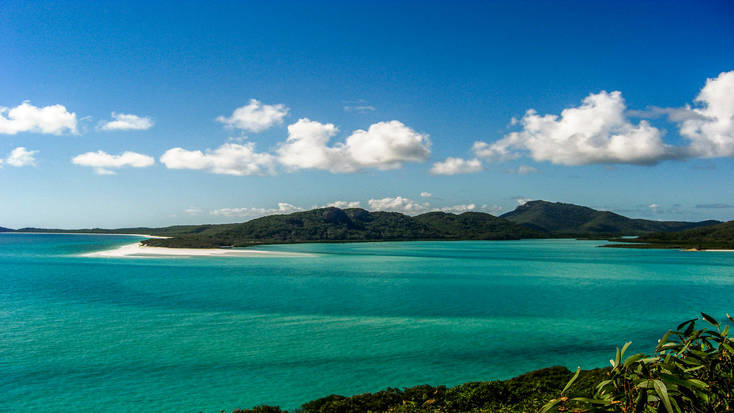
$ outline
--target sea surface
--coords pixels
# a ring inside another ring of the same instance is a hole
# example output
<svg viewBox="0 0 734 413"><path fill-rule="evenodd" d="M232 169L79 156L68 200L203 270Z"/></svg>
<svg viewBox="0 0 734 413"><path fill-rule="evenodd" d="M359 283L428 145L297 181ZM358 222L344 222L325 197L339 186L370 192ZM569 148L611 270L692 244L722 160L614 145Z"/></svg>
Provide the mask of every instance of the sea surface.
<svg viewBox="0 0 734 413"><path fill-rule="evenodd" d="M607 365L616 348L631 339L633 351L650 352L663 332L703 311L720 318L734 311L734 253L596 248L602 241L557 240L324 244L262 246L257 249L306 254L293 256L158 258L87 258L82 253L118 247L142 239L128 236L29 234L0 234L0 411L137 411L216 412L266 403L292 409L312 399L335 393L346 395L428 383L452 385L469 381L509 378L531 370L554 365L589 368Z"/></svg>

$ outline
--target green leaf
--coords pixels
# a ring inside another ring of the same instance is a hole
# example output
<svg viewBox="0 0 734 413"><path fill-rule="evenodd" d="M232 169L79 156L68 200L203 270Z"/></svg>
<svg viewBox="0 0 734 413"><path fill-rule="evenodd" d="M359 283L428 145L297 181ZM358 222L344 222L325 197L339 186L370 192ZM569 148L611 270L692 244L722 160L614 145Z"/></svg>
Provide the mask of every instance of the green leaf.
<svg viewBox="0 0 734 413"><path fill-rule="evenodd" d="M668 396L667 389L665 385L662 381L658 380L654 380L653 385L656 392L660 397L666 409L670 413L674 413Z"/></svg>
<svg viewBox="0 0 734 413"><path fill-rule="evenodd" d="M659 341L658 344L658 348L663 345L667 342L667 340L672 333L672 330L668 330L664 335Z"/></svg>
<svg viewBox="0 0 734 413"><path fill-rule="evenodd" d="M626 351L632 343L631 341L626 343L625 344L621 350L620 355L620 360L623 358Z"/></svg>
<svg viewBox="0 0 734 413"><path fill-rule="evenodd" d="M645 355L641 353L637 354L636 354L629 357L624 361L624 366L626 367L635 362L643 358L644 358Z"/></svg>
<svg viewBox="0 0 734 413"><path fill-rule="evenodd" d="M570 400L593 404L607 405L611 405L611 401L598 399L594 399L581 397L577 397Z"/></svg>
<svg viewBox="0 0 734 413"><path fill-rule="evenodd" d="M540 411L540 413L545 413L550 411L563 400L559 399L553 399L545 405L544 405Z"/></svg>
<svg viewBox="0 0 734 413"><path fill-rule="evenodd" d="M693 331L695 327L695 321L697 320L692 320L692 321L688 326L684 332L684 336L690 336Z"/></svg>
<svg viewBox="0 0 734 413"><path fill-rule="evenodd" d="M709 386L704 382L700 380L696 379L687 379L689 380L685 380L694 386L703 389L707 389Z"/></svg>
<svg viewBox="0 0 734 413"><path fill-rule="evenodd" d="M580 373L581 369L579 365L576 372L566 385L561 392L561 395L563 395L578 377Z"/></svg>
<svg viewBox="0 0 734 413"><path fill-rule="evenodd" d="M596 386L598 392L599 389L600 390L612 382L612 380L605 380L601 382Z"/></svg>
<svg viewBox="0 0 734 413"><path fill-rule="evenodd" d="M687 324L692 323L696 323L694 322L698 320L697 318L695 319L688 320L682 323L677 326L676 330L680 330Z"/></svg>
<svg viewBox="0 0 734 413"><path fill-rule="evenodd" d="M701 314L704 320L716 327L719 328L720 328L720 324L712 317L702 312Z"/></svg>

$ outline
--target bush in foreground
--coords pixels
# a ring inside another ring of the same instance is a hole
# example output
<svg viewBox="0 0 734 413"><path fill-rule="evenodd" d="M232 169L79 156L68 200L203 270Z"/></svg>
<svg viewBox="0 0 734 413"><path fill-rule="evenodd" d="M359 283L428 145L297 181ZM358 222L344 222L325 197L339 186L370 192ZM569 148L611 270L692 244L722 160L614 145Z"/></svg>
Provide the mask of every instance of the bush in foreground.
<svg viewBox="0 0 734 413"><path fill-rule="evenodd" d="M734 341L728 337L730 325L723 328L713 317L702 313L702 318L714 328L696 329L697 318L679 324L675 331L669 331L660 339L653 355L636 354L623 359L630 342L618 349L608 377L596 385L594 396L589 398L564 396L566 389L573 384L579 374L575 374L561 393L561 398L555 399L544 406L540 413L555 412L729 412L734 409ZM734 324L734 319L727 314L727 318Z"/></svg>
<svg viewBox="0 0 734 413"><path fill-rule="evenodd" d="M729 336L729 325L723 327L712 317L702 313L703 320L715 328L696 329L697 319L689 320L679 325L675 331L668 331L659 342L652 356L637 354L624 358L630 342L618 350L609 368L573 372L564 367L552 367L534 371L505 381L471 382L452 387L423 385L404 389L390 388L374 393L367 393L349 397L332 395L306 403L296 412L309 413L361 413L365 412L426 413L543 412L637 412L734 412L734 341ZM258 406L251 409L237 410L233 413L286 413L278 407ZM726 315L733 324L734 319Z"/></svg>

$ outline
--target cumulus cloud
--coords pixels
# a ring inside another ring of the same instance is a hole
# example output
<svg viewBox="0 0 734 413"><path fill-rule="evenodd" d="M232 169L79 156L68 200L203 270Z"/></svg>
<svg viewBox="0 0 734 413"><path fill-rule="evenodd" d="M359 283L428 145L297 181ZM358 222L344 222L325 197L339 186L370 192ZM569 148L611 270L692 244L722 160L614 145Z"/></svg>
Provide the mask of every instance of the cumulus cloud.
<svg viewBox="0 0 734 413"><path fill-rule="evenodd" d="M187 215L194 216L200 215L203 211L201 208L195 207L189 207L184 211Z"/></svg>
<svg viewBox="0 0 734 413"><path fill-rule="evenodd" d="M476 155L488 161L514 159L527 152L535 161L549 161L556 164L572 165L607 163L654 164L660 161L681 156L674 148L664 143L662 139L663 132L643 120L636 125L630 122L625 115L626 105L620 92L616 91L609 93L603 91L597 94L591 94L585 98L580 106L564 109L560 115L540 115L533 109L528 110L519 123L522 127L521 131L511 133L493 143L475 142L473 149Z"/></svg>
<svg viewBox="0 0 734 413"><path fill-rule="evenodd" d="M18 147L13 150L5 160L6 163L12 166L16 167L31 166L35 166L35 159L34 155L39 152L36 150L28 150L24 147ZM0 163L2 163L2 159L0 159Z"/></svg>
<svg viewBox="0 0 734 413"><path fill-rule="evenodd" d="M334 207L342 209L351 208L361 208L361 202L359 201L333 201L335 202L328 203L324 206L327 207Z"/></svg>
<svg viewBox="0 0 734 413"><path fill-rule="evenodd" d="M254 217L278 214L287 214L304 210L303 208L284 202L279 202L277 208L224 208L210 211L211 215L230 217Z"/></svg>
<svg viewBox="0 0 734 413"><path fill-rule="evenodd" d="M14 108L0 107L0 134L8 134L12 135L22 132L34 132L48 134L60 135L64 133L77 133L77 118L75 113L66 111L68 110L62 105L53 105L42 107L33 106L29 101L25 101Z"/></svg>
<svg viewBox="0 0 734 413"><path fill-rule="evenodd" d="M119 113L112 112L111 116L113 120L108 121L101 123L100 129L107 131L122 130L146 130L151 128L154 124L153 120L149 117L141 117L136 115Z"/></svg>
<svg viewBox="0 0 734 413"><path fill-rule="evenodd" d="M480 159L471 159L467 160L462 158L448 157L445 161L434 163L430 171L431 174L438 175L449 175L475 173L482 170L482 165Z"/></svg>
<svg viewBox="0 0 734 413"><path fill-rule="evenodd" d="M338 131L337 127L332 123L324 124L304 118L288 126L288 139L277 149L279 162L288 167L295 169L327 169L342 172L347 170L346 166L341 165L343 147L329 147L328 142Z"/></svg>
<svg viewBox="0 0 734 413"><path fill-rule="evenodd" d="M512 198L517 202L518 205L523 205L528 202L533 200L533 198L519 197L514 197L516 198Z"/></svg>
<svg viewBox="0 0 734 413"><path fill-rule="evenodd" d="M680 135L690 140L690 151L692 156L709 157L725 157L734 156L734 71L721 73L718 77L708 79L698 95L693 101L701 107L691 109L688 106L686 112L689 116L681 116L679 120Z"/></svg>
<svg viewBox="0 0 734 413"><path fill-rule="evenodd" d="M409 215L414 215L426 212L429 208L429 203L422 203L414 201L408 198L398 196L396 197L388 197L380 199L371 199L368 201L369 209L375 211L385 211L398 212Z"/></svg>
<svg viewBox="0 0 734 413"><path fill-rule="evenodd" d="M278 160L284 165L292 169L318 169L338 173L353 172L368 168L383 170L400 168L404 162L421 162L426 160L430 154L430 141L427 135L419 133L396 120L372 124L367 130L356 130L344 141L330 146L329 141L339 130L332 124L324 124L304 118L288 127L289 137L278 149Z"/></svg>
<svg viewBox="0 0 734 413"><path fill-rule="evenodd" d="M284 118L289 113L289 108L282 104L269 105L263 104L256 99L251 99L247 105L235 109L230 117L220 116L215 119L229 127L257 133L265 130L277 124L281 124Z"/></svg>
<svg viewBox="0 0 734 413"><path fill-rule="evenodd" d="M429 198L433 195L431 193L427 192L421 192L420 195L422 198Z"/></svg>
<svg viewBox="0 0 734 413"><path fill-rule="evenodd" d="M470 204L461 204L439 208L440 211L451 213L458 214L465 212L473 211L476 209L476 205L472 203Z"/></svg>
<svg viewBox="0 0 734 413"><path fill-rule="evenodd" d="M517 173L522 175L536 173L538 172L538 169L532 166L526 165L520 165L517 169Z"/></svg>
<svg viewBox="0 0 734 413"><path fill-rule="evenodd" d="M72 160L72 163L82 166L94 168L95 173L102 175L112 175L116 173L113 169L118 169L124 167L130 167L141 168L153 165L155 162L154 158L146 155L134 152L126 151L119 155L109 154L100 150L96 152L89 152L75 156Z"/></svg>
<svg viewBox="0 0 734 413"><path fill-rule="evenodd" d="M217 174L224 174L241 176L274 174L275 158L267 153L259 153L255 151L255 144L251 142L240 144L229 142L213 150L208 149L204 152L197 150L188 150L178 147L167 150L160 158L160 162L170 169L184 169L205 170Z"/></svg>

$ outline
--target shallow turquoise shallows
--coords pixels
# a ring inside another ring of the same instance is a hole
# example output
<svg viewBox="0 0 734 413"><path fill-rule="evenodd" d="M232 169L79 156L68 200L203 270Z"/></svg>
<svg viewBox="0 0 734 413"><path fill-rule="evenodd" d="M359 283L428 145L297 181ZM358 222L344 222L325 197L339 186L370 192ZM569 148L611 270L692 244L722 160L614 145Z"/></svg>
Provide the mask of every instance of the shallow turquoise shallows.
<svg viewBox="0 0 734 413"><path fill-rule="evenodd" d="M240 258L85 258L81 253L111 248L140 240L127 236L2 234L0 238L0 411L140 411L215 412L266 403L292 409L307 401L334 393L346 395L425 383L451 385L469 381L506 378L553 364L589 368L607 365L617 346L632 339L632 351L650 351L663 332L703 311L721 318L734 310L734 253L615 249L597 248L599 241L551 240L483 242L427 242L283 245L257 247L266 250L309 254Z"/></svg>

